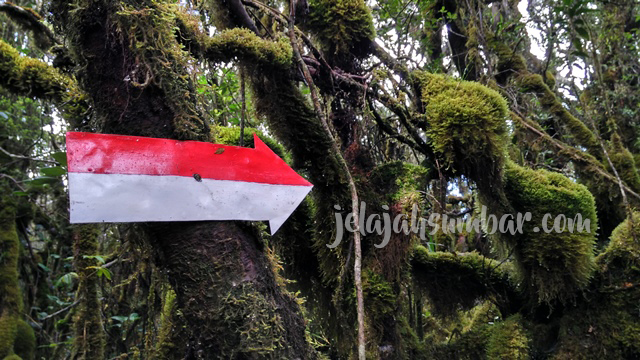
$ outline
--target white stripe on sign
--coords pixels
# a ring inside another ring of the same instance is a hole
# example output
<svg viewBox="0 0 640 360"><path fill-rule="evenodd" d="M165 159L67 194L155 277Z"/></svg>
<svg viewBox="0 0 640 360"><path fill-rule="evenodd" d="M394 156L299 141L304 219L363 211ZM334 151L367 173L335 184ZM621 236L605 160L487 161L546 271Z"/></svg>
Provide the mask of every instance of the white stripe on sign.
<svg viewBox="0 0 640 360"><path fill-rule="evenodd" d="M103 222L191 221L207 220L211 219L226 220L269 221L271 233L274 234L310 191L313 186L295 186L208 179L194 179L193 177L144 175L79 173L69 172L69 187L75 189L70 193L71 223L92 223L99 219Z"/></svg>

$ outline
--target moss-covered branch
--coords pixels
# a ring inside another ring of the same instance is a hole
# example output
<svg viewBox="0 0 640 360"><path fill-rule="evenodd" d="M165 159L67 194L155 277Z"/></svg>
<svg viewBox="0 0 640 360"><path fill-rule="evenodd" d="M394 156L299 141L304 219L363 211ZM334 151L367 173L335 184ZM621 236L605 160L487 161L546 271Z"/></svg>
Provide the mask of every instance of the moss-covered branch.
<svg viewBox="0 0 640 360"><path fill-rule="evenodd" d="M17 95L33 97L50 100L56 103L64 117L72 121L77 121L87 110L88 106L84 97L79 91L75 80L42 61L27 57L21 56L17 50L0 39L0 73L4 74L0 78L0 85L13 93Z"/></svg>
<svg viewBox="0 0 640 360"><path fill-rule="evenodd" d="M518 79L518 83L523 91L535 93L540 101L541 105L566 126L575 139L577 144L585 147L588 151L596 156L601 153L600 145L596 136L584 123L570 113L560 101L545 82L541 75L528 73L521 75Z"/></svg>
<svg viewBox="0 0 640 360"><path fill-rule="evenodd" d="M511 77L515 78L516 82L522 91L529 92L537 95L541 105L555 117L556 117L561 124L565 125L571 134L575 139L575 144L583 146L592 154L599 157L601 150L600 144L596 136L584 123L569 112L545 82L541 75L531 73L527 68L524 58L520 55L514 53L513 49L509 47L505 44L494 41L492 45L498 57L498 69L499 73L496 77L500 82L504 83Z"/></svg>
<svg viewBox="0 0 640 360"><path fill-rule="evenodd" d="M0 5L0 12L4 13L13 21L23 28L32 31L36 44L41 50L46 51L53 45L59 43L50 29L42 22L43 18L31 8L19 6L8 1Z"/></svg>
<svg viewBox="0 0 640 360"><path fill-rule="evenodd" d="M199 29L197 20L191 16L177 11L176 19L180 32L180 39L190 52L197 56L203 57L212 62L227 62L238 59L260 65L288 70L292 63L292 50L287 40L271 41L263 39L250 30L242 28L227 29L212 37L208 36Z"/></svg>
<svg viewBox="0 0 640 360"><path fill-rule="evenodd" d="M417 283L425 292L437 312L445 315L449 315L460 309L470 309L476 305L478 299L490 299L495 301L502 314L506 316L518 308L520 301L516 285L512 282L509 272L505 270L509 266L486 258L476 253L458 254L439 252L429 252L424 246L417 246L414 250L411 265L413 277Z"/></svg>
<svg viewBox="0 0 640 360"><path fill-rule="evenodd" d="M581 171L591 174L596 179L602 179L613 184L617 182L617 178L606 170L602 164L593 156L563 143L547 134L539 125L527 120L526 120L514 113L511 113L511 117L516 120L516 125L537 136L536 140L542 140L556 150L559 156L569 159L580 166ZM623 184L624 190L638 201L640 201L640 195L627 185Z"/></svg>

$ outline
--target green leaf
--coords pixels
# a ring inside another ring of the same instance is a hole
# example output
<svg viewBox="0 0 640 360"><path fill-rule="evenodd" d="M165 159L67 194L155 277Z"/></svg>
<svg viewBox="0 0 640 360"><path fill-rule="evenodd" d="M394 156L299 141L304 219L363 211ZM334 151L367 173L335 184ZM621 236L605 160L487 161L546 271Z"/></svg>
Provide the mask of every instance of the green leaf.
<svg viewBox="0 0 640 360"><path fill-rule="evenodd" d="M112 276L111 272L106 268L100 267L99 269L98 267L97 273L98 277L102 277L103 276L107 278L109 280L111 280L111 276Z"/></svg>
<svg viewBox="0 0 640 360"><path fill-rule="evenodd" d="M26 192L22 191L15 191L14 190L13 195L18 196L27 196L28 194Z"/></svg>
<svg viewBox="0 0 640 360"><path fill-rule="evenodd" d="M121 323L127 320L128 318L124 316L113 316L110 318Z"/></svg>
<svg viewBox="0 0 640 360"><path fill-rule="evenodd" d="M96 259L100 265L105 263L105 260L103 256L99 255L84 255L83 258L86 259Z"/></svg>
<svg viewBox="0 0 640 360"><path fill-rule="evenodd" d="M78 277L77 273L73 272L71 272L64 275L57 280L55 284L55 287L59 287L63 285L68 285L72 284L73 280L77 278L79 278Z"/></svg>
<svg viewBox="0 0 640 360"><path fill-rule="evenodd" d="M590 37L588 31L584 28L580 27L576 27L575 29L578 34L578 35L587 40L589 40Z"/></svg>
<svg viewBox="0 0 640 360"><path fill-rule="evenodd" d="M67 156L66 152L55 152L57 153L52 153L51 155L54 159L56 161L62 166L66 167L67 165Z"/></svg>
<svg viewBox="0 0 640 360"><path fill-rule="evenodd" d="M38 263L38 267L41 269L46 272L50 272L50 268L49 268L45 265L41 263Z"/></svg>
<svg viewBox="0 0 640 360"><path fill-rule="evenodd" d="M25 180L25 184L30 185L37 186L41 186L47 184L53 184L59 182L60 180L59 178L44 176L43 177L39 177L32 180L26 181Z"/></svg>
<svg viewBox="0 0 640 360"><path fill-rule="evenodd" d="M66 170L61 167L51 167L49 168L41 168L40 171L43 175L52 177L59 176L66 174Z"/></svg>

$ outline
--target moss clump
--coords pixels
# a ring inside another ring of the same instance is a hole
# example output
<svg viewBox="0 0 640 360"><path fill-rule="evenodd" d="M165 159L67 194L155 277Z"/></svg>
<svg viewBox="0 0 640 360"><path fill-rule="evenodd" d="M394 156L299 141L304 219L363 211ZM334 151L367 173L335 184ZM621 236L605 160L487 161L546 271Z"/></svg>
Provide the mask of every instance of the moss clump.
<svg viewBox="0 0 640 360"><path fill-rule="evenodd" d="M590 296L584 301L569 309L561 321L558 351L552 358L556 360L606 358L611 359L640 359L640 315L638 311L638 301L640 297L640 247L637 237L640 232L640 213L633 214L633 227L628 219L621 223L612 233L609 245L596 259L598 269L595 275Z"/></svg>
<svg viewBox="0 0 640 360"><path fill-rule="evenodd" d="M594 268L593 255L597 223L594 198L585 186L576 183L563 175L543 170L534 170L522 167L512 162L507 162L505 170L504 189L513 211L524 214L530 211L532 220L524 222L521 234L502 234L498 237L505 243L506 251L512 251L524 289L540 302L550 302L554 300L564 301L575 297L577 291L587 285ZM576 219L579 214L587 227L581 230L575 225L571 232L567 226L560 234L555 231L548 233L543 228L543 218L550 213L546 220L547 228L553 227L556 216L563 215L567 221Z"/></svg>
<svg viewBox="0 0 640 360"><path fill-rule="evenodd" d="M491 330L486 349L486 358L490 360L522 360L529 359L529 340L522 322L522 317L519 315L514 315L495 325Z"/></svg>
<svg viewBox="0 0 640 360"><path fill-rule="evenodd" d="M419 286L427 295L436 313L447 315L453 315L458 309L471 309L477 304L477 300L493 297L500 308L516 302L518 298L515 286L511 281L509 273L505 265L499 267L497 262L486 258L476 253L470 253L462 255L440 252L429 252L424 246L417 246L414 251L411 265L413 276Z"/></svg>
<svg viewBox="0 0 640 360"><path fill-rule="evenodd" d="M310 11L308 19L304 25L315 34L327 56L338 64L350 62L352 57L362 58L369 54L371 43L376 35L370 10L363 0L309 0Z"/></svg>
<svg viewBox="0 0 640 360"><path fill-rule="evenodd" d="M427 134L434 151L444 159L444 166L451 171L463 174L477 182L481 191L492 193L495 184L499 183L507 146L507 132L506 121L508 110L506 101L497 92L478 83L456 80L445 76L416 71L413 75L414 81L420 90L426 119L428 123Z"/></svg>
<svg viewBox="0 0 640 360"><path fill-rule="evenodd" d="M18 333L18 329L22 307L22 300L21 291L19 287L18 278L19 240L16 230L15 219L15 211L13 205L6 202L5 199L0 199L0 312L0 358L4 358L14 353L14 342Z"/></svg>
<svg viewBox="0 0 640 360"><path fill-rule="evenodd" d="M366 303L367 303L369 308L367 314L370 319L375 320L371 323L375 324L379 323L382 318L393 313L397 296L393 290L391 283L387 282L381 275L376 273L369 269L364 271L363 278L363 291Z"/></svg>
<svg viewBox="0 0 640 360"><path fill-rule="evenodd" d="M17 325L17 331L15 340L14 345L14 352L24 360L34 359L35 349L36 345L36 341L35 334L33 329L26 321L20 320Z"/></svg>
<svg viewBox="0 0 640 360"><path fill-rule="evenodd" d="M523 56L515 52L513 48L508 46L504 43L497 41L493 41L491 45L498 58L497 73L496 77L499 83L503 83L511 76L518 73L527 71L526 62Z"/></svg>
<svg viewBox="0 0 640 360"><path fill-rule="evenodd" d="M400 201L404 198L417 192L426 189L429 171L424 167L399 161L394 161L376 167L371 173L368 180L371 185L375 187L377 192L381 194L386 194L387 200L394 202Z"/></svg>

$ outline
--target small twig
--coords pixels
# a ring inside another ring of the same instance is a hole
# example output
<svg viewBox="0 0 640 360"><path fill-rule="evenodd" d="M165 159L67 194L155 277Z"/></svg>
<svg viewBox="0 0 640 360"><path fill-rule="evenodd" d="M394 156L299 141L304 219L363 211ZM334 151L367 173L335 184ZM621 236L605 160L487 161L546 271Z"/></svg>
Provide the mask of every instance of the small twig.
<svg viewBox="0 0 640 360"><path fill-rule="evenodd" d="M20 188L21 191L26 191L26 189L22 186L20 184L17 180L10 176L5 174L0 174L0 178L7 178L14 182L18 188Z"/></svg>
<svg viewBox="0 0 640 360"><path fill-rule="evenodd" d="M42 322L43 322L49 319L67 311L78 305L80 302L79 298L78 300L66 307L53 313L39 320Z"/></svg>
<svg viewBox="0 0 640 360"><path fill-rule="evenodd" d="M8 156L12 158L36 161L48 163L57 164L57 162L56 161L41 159L32 158L27 156L12 154L7 151L1 147L0 148L0 152L1 152Z"/></svg>

